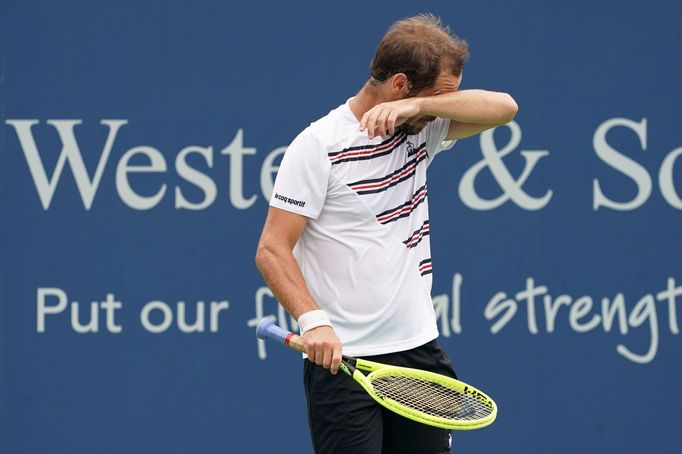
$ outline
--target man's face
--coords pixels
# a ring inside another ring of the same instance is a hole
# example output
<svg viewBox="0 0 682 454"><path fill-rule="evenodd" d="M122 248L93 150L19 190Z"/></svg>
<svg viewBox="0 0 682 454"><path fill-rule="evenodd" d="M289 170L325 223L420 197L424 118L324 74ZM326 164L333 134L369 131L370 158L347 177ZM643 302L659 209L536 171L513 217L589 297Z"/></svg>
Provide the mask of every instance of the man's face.
<svg viewBox="0 0 682 454"><path fill-rule="evenodd" d="M417 97L421 97L434 96L446 93L458 91L463 75L456 76L446 70L440 73L433 86L423 89L412 96ZM417 134L423 130L427 124L436 119L436 117L430 116L420 116L411 118L397 128L405 132L409 135Z"/></svg>

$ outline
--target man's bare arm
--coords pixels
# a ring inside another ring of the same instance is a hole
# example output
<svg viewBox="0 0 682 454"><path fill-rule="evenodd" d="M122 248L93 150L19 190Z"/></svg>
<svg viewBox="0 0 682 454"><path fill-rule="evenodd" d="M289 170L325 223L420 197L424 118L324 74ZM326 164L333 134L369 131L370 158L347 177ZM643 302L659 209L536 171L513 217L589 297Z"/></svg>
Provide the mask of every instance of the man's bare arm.
<svg viewBox="0 0 682 454"><path fill-rule="evenodd" d="M515 101L509 94L475 89L471 89L427 97L415 98L420 105L419 110L421 116L435 116L452 120L445 140L453 140L471 136L496 126L510 122L519 110Z"/></svg>
<svg viewBox="0 0 682 454"><path fill-rule="evenodd" d="M307 217L276 208L270 206L258 246L256 257L256 264L268 285L277 299L296 320L304 313L319 308L308 291L303 277L293 255L292 251L301 234L307 222Z"/></svg>
<svg viewBox="0 0 682 454"><path fill-rule="evenodd" d="M393 134L396 127L412 118L421 117L436 117L447 118L451 120L450 127L446 136L446 140L453 140L471 136L501 124L507 123L513 119L518 110L518 106L511 96L505 93L473 89L422 97L414 97L378 104L364 114L360 124L360 130L367 130L369 138L377 136L385 137L389 134Z"/></svg>
<svg viewBox="0 0 682 454"><path fill-rule="evenodd" d="M306 217L270 206L259 243L256 258L256 264L269 287L277 299L294 318L298 319L305 313L320 309L308 291L305 281L292 252L307 222ZM334 375L337 371L341 358L341 343L331 326L320 326L304 333L303 338L310 361L329 369Z"/></svg>

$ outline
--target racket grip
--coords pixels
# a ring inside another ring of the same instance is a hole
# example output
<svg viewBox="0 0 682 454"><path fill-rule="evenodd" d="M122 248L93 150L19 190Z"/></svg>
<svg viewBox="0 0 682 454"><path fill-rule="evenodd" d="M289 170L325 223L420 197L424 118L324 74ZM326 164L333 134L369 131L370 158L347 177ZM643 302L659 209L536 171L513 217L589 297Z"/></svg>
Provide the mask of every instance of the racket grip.
<svg viewBox="0 0 682 454"><path fill-rule="evenodd" d="M305 353L305 349L301 337L289 331L283 329L278 326L270 319L263 319L258 323L256 330L256 335L261 339L268 340L272 340L301 352Z"/></svg>

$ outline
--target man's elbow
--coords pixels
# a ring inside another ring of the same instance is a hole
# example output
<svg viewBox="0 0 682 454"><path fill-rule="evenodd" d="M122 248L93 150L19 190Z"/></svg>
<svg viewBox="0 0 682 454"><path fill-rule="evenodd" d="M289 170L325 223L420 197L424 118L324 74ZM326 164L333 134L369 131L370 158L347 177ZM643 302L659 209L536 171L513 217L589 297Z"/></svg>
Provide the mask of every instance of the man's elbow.
<svg viewBox="0 0 682 454"><path fill-rule="evenodd" d="M500 124L505 124L511 122L514 118L518 111L518 105L512 96L506 93L501 93L500 102L500 113L501 119Z"/></svg>
<svg viewBox="0 0 682 454"><path fill-rule="evenodd" d="M267 264L272 256L272 252L268 245L265 241L261 240L258 245L255 257L255 263L260 272L263 273L264 269L266 268Z"/></svg>

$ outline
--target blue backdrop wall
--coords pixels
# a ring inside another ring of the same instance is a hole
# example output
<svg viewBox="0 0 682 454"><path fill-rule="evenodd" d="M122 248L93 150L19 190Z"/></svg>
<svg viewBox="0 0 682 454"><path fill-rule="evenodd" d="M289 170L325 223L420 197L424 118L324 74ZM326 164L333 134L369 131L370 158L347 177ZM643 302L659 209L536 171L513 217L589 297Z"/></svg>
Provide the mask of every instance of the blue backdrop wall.
<svg viewBox="0 0 682 454"><path fill-rule="evenodd" d="M465 68L463 87L509 91L521 108L514 123L458 144L430 170L434 295L442 341L461 377L490 392L501 407L497 422L485 430L454 434L458 452L581 453L679 453L682 397L680 392L682 289L682 3L675 1L544 1L356 2L0 1L0 342L0 452L10 453L312 453L307 432L300 357L284 348L256 341L253 328L261 317L275 317L281 326L295 327L268 292L252 260L282 150L302 128L352 96L364 83L375 46L392 21L420 12L434 12L470 43L471 59Z"/></svg>

